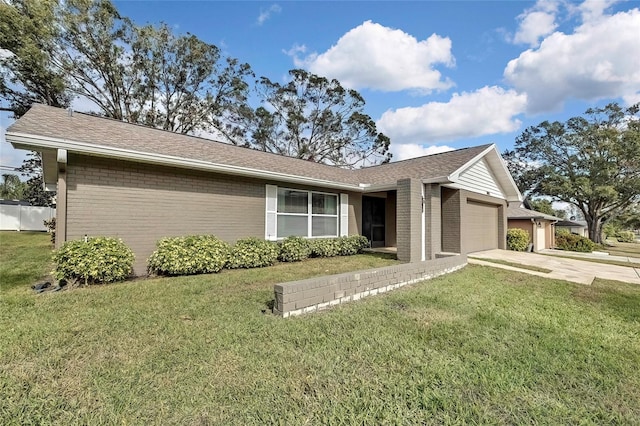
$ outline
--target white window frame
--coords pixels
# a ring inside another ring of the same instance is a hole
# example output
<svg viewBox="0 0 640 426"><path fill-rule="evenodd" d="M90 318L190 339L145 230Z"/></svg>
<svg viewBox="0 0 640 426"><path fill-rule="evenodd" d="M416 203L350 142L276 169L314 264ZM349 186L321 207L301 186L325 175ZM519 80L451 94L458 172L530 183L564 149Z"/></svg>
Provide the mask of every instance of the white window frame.
<svg viewBox="0 0 640 426"><path fill-rule="evenodd" d="M271 185L267 185L266 218L266 223L265 238L269 240L282 240L287 237L282 237L277 235L277 224L279 216L290 216L307 217L307 235L303 238L334 238L339 236L346 235L348 216L348 194L338 194L329 192L308 190ZM307 193L307 213L286 213L277 211L278 201L278 196L281 190L286 190L298 192ZM335 197L336 205L336 214L313 214L313 194L327 195ZM313 217L326 217L335 219L336 229L336 233L332 235L313 236ZM275 196L275 199L271 198Z"/></svg>

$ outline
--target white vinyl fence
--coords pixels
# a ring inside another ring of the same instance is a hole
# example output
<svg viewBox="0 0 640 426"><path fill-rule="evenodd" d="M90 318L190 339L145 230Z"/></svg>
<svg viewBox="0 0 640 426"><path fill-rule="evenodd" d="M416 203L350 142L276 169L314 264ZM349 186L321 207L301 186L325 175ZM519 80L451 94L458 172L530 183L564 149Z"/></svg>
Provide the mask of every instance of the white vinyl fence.
<svg viewBox="0 0 640 426"><path fill-rule="evenodd" d="M43 221L52 219L56 214L55 208L47 207L30 206L22 205L0 204L0 230L25 231L48 231Z"/></svg>

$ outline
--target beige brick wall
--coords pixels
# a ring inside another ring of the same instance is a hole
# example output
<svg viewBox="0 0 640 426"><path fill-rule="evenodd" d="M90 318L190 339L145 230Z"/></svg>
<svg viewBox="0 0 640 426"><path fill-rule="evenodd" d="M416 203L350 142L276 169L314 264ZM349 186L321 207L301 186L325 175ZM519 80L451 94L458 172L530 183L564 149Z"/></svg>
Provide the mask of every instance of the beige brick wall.
<svg viewBox="0 0 640 426"><path fill-rule="evenodd" d="M162 237L195 234L213 234L229 242L248 236L264 237L265 204L265 187L262 182L172 168L81 156L71 155L68 162L67 185L67 240L88 236L102 235L120 237L131 247L136 255L135 274L140 275L146 273L146 260L155 248L156 241Z"/></svg>
<svg viewBox="0 0 640 426"><path fill-rule="evenodd" d="M446 252L461 253L461 201L460 190L457 190L443 187L441 194L441 207L442 229L442 250Z"/></svg>
<svg viewBox="0 0 640 426"><path fill-rule="evenodd" d="M467 264L467 257L463 255L458 255L420 262L406 263L386 267L346 273L337 275L328 275L297 281L278 284L274 285L274 294L275 298L274 313L286 317L319 311L329 308L338 304L358 300L362 298L379 294L399 288L406 285L421 282L434 277L460 269Z"/></svg>
<svg viewBox="0 0 640 426"><path fill-rule="evenodd" d="M398 259L404 262L417 262L421 260L422 252L422 243L421 239L422 227L422 182L418 179L402 179L397 182L397 215L396 220L397 236L397 255Z"/></svg>
<svg viewBox="0 0 640 426"><path fill-rule="evenodd" d="M441 189L439 184L426 184L425 187L425 246L425 254L426 260L434 259L437 253L442 252L442 225L441 202Z"/></svg>
<svg viewBox="0 0 640 426"><path fill-rule="evenodd" d="M99 235L121 237L136 253L135 275L146 274L146 261L155 248L156 241L163 237L196 234L213 234L230 243L248 236L265 237L265 184L269 183L288 187L333 192L326 189L300 186L183 169L71 154L69 158L66 178L67 184L67 219L66 240L80 239L85 235L94 236ZM349 193L350 211L349 234L358 234L360 230L361 210L361 194Z"/></svg>

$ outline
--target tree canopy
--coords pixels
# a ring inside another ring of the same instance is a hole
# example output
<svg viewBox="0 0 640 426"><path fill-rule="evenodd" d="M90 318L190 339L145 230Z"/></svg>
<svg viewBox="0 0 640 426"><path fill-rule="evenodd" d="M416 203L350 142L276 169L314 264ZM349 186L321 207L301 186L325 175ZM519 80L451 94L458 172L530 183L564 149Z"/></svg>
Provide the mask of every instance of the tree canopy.
<svg viewBox="0 0 640 426"><path fill-rule="evenodd" d="M601 108L594 108L587 110L584 117L574 117L564 122L544 122L526 129L516 140L514 151L504 153L510 170L523 192L530 195L543 195L575 205L582 213L588 225L590 239L597 243L601 242L602 226L625 212L640 199L640 104L625 109L613 103Z"/></svg>
<svg viewBox="0 0 640 426"><path fill-rule="evenodd" d="M543 213L560 218L564 219L566 216L566 212L561 209L554 209L551 201L546 199L530 199L527 201L531 209L538 212Z"/></svg>
<svg viewBox="0 0 640 426"><path fill-rule="evenodd" d="M13 112L14 116L18 117L25 113L34 102L59 107L67 107L71 103L72 96L64 71L55 60L59 55L59 42L61 35L61 29L57 22L58 1L53 0L15 0L10 3L0 1L0 49L4 50L0 55L0 109Z"/></svg>
<svg viewBox="0 0 640 426"><path fill-rule="evenodd" d="M345 88L335 79L330 80L313 74L301 69L289 70L290 81L285 84L274 82L265 77L261 78L259 85L264 105L251 112L245 117L250 124L244 137L249 146L260 150L317 162L349 167L363 166L368 164L389 161L391 157L389 150L390 139L377 131L375 123L372 118L364 113L365 100L357 91Z"/></svg>
<svg viewBox="0 0 640 426"><path fill-rule="evenodd" d="M19 176L12 174L2 174L2 180L0 183L0 198L4 199L17 200L23 200L26 188L26 184L20 181Z"/></svg>
<svg viewBox="0 0 640 426"><path fill-rule="evenodd" d="M211 135L216 139L242 146L318 162L350 167L361 166L390 160L389 138L377 131L375 123L364 111L365 101L358 92L342 87L338 81L314 75L302 70L290 70L290 82L282 85L263 76L255 82L257 107L248 102L254 75L249 65L234 58L223 56L219 48L190 34L175 35L167 24L139 26L120 14L110 0L15 0L8 3L0 3L0 48L9 53L2 56L2 71L0 75L0 108L12 111L17 119L35 102L61 107L69 106L73 97L88 99L99 109L93 113L116 119L184 134Z"/></svg>

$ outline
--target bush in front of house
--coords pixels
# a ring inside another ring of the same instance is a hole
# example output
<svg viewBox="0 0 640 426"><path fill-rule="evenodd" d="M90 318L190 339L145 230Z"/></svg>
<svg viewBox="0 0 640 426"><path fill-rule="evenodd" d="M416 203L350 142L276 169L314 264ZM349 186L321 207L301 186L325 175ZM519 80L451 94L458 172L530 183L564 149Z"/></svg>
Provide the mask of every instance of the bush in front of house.
<svg viewBox="0 0 640 426"><path fill-rule="evenodd" d="M86 240L75 240L65 242L60 249L54 251L53 260L55 266L53 274L56 279L83 284L92 284L107 283L126 280L132 273L133 269L134 255L132 251L122 240L109 237L91 237Z"/></svg>
<svg viewBox="0 0 640 426"><path fill-rule="evenodd" d="M164 238L157 242L157 249L153 252L148 261L148 270L149 274L166 275L188 275L219 272L227 263L229 259L230 248L227 243L212 235L195 235L179 237Z"/></svg>
<svg viewBox="0 0 640 426"><path fill-rule="evenodd" d="M566 232L556 232L556 248L562 250L590 253L595 248L595 244L588 238Z"/></svg>
<svg viewBox="0 0 640 426"><path fill-rule="evenodd" d="M333 257L339 255L341 247L341 241L337 238L322 238L318 239L308 240L311 247L311 257Z"/></svg>
<svg viewBox="0 0 640 426"><path fill-rule="evenodd" d="M507 230L507 246L508 250L519 251L525 251L529 245L529 234L526 230L515 228Z"/></svg>
<svg viewBox="0 0 640 426"><path fill-rule="evenodd" d="M280 251L278 259L284 262L294 262L303 260L307 258L311 255L311 244L308 239L296 236L291 236L284 239L280 244Z"/></svg>
<svg viewBox="0 0 640 426"><path fill-rule="evenodd" d="M227 267L232 269L243 268L250 268L271 266L278 260L279 248L276 243L253 237L238 240L231 250Z"/></svg>
<svg viewBox="0 0 640 426"><path fill-rule="evenodd" d="M367 238L358 234L353 236L348 236L340 237L339 240L340 250L339 255L343 256L347 256L354 255L359 253L365 248L369 247L369 242Z"/></svg>
<svg viewBox="0 0 640 426"><path fill-rule="evenodd" d="M635 242L635 234L631 231L620 231L616 233L616 237L619 242L622 242L631 243Z"/></svg>

